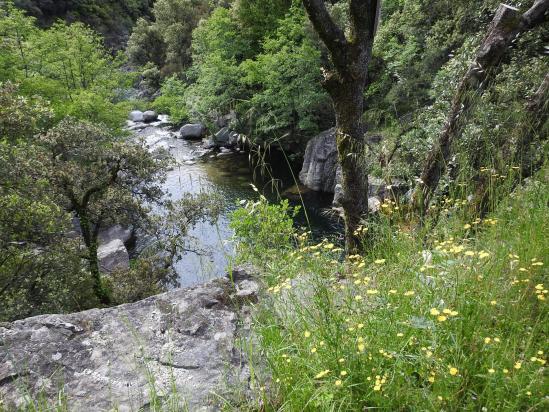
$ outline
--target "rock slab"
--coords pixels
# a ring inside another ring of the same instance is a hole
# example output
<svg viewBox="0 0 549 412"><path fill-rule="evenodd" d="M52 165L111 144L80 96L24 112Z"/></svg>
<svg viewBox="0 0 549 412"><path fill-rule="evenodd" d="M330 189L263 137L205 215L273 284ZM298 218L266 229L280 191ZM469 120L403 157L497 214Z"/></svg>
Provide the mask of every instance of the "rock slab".
<svg viewBox="0 0 549 412"><path fill-rule="evenodd" d="M214 393L220 394L249 378L245 362L235 344L239 335L238 325L239 311L231 302L236 292L250 294L257 289L248 278L245 284L235 286L231 280L224 278L197 287L177 290L134 303L106 309L96 309L70 315L45 315L0 325L0 399L8 409L24 407L28 394L35 398L40 391L53 403L61 387L68 398L69 410L94 412L111 410L126 411L149 410L151 398L149 377L153 377L157 395L165 402L170 398L172 384L176 387L179 398L184 401L190 411L217 411Z"/></svg>
<svg viewBox="0 0 549 412"><path fill-rule="evenodd" d="M335 135L335 127L319 134L308 142L305 153L303 166L299 176L300 180L304 185L313 190L330 193L334 193L336 184L336 174L338 167L337 149Z"/></svg>
<svg viewBox="0 0 549 412"><path fill-rule="evenodd" d="M107 243L99 245L97 256L98 256L100 269L105 272L112 272L116 270L126 270L130 268L128 251L126 248L122 239L115 238Z"/></svg>

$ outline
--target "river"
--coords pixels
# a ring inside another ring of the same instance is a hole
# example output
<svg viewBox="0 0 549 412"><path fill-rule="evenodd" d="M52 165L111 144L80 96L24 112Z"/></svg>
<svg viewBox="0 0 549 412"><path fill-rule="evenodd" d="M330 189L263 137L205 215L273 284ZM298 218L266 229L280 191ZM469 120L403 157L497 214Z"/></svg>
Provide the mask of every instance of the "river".
<svg viewBox="0 0 549 412"><path fill-rule="evenodd" d="M234 152L218 156L214 153L205 153L201 143L176 138L175 133L171 132L166 117L161 117L162 121L149 126L133 124L134 133L143 139L151 151L161 147L168 150L175 160L176 166L169 171L163 189L171 199L177 200L188 194L217 191L224 199L224 210L216 224L200 223L189 232L189 245L201 253L186 253L180 261L175 264L181 286L191 286L223 275L235 251L232 239L233 233L229 226L230 213L238 207L239 201L258 198L258 194L251 186L253 182L266 197L275 202L286 193L292 204L301 205L293 174L283 156L275 154L271 157L271 165L280 188L276 191L272 190L272 178L261 178L260 168L253 169L250 164L250 157L248 153ZM303 198L308 219L302 211L296 220L296 225L310 228L317 237L336 236L342 231L339 223L326 216L325 211L330 206L331 196L308 192Z"/></svg>

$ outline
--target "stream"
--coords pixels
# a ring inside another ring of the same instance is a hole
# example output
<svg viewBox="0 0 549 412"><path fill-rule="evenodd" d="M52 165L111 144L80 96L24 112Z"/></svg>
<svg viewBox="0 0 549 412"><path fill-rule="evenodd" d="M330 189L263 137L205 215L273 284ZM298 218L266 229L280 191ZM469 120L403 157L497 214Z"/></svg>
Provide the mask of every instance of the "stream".
<svg viewBox="0 0 549 412"><path fill-rule="evenodd" d="M217 191L224 199L224 210L216 224L200 223L189 232L190 246L201 253L185 253L182 259L175 264L181 286L185 287L195 285L224 275L229 261L235 254L234 244L231 240L233 233L229 226L230 213L238 207L240 200L258 199L258 193L254 191L251 184L255 184L268 199L275 202L280 198L272 189L272 179L260 179L254 172L250 164L248 153L225 151L224 155L205 150L200 141L190 141L177 138L171 130L166 116L160 116L160 121L148 125L128 122L129 129L138 137L143 138L150 152L162 147L170 152L176 162L176 166L169 171L163 189L172 200L177 200L188 194ZM310 228L317 238L337 236L341 231L340 223L326 216L323 212L330 207L332 196L308 191L303 197L308 219L302 211L295 220L297 226ZM287 163L282 156L271 156L271 166L279 183L278 193L288 198L293 205L302 205L294 179Z"/></svg>

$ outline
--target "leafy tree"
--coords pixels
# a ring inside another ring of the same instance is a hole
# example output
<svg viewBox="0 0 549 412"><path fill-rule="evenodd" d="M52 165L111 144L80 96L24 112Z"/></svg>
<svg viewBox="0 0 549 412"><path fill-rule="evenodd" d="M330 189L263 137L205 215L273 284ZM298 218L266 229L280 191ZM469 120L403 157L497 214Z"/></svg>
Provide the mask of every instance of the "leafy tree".
<svg viewBox="0 0 549 412"><path fill-rule="evenodd" d="M241 35L249 45L248 52L253 55L260 52L263 41L277 30L279 24L278 20L285 18L292 4L292 0L271 0L267 1L261 0L237 0L233 6L235 20L239 22L239 26Z"/></svg>
<svg viewBox="0 0 549 412"><path fill-rule="evenodd" d="M247 44L241 38L238 26L232 17L230 10L218 7L208 19L202 21L193 34L193 65L187 74L192 81L186 92L187 105L190 116L207 122L218 113L227 113L239 103L248 98L248 92L242 82L244 74L240 64L246 53Z"/></svg>
<svg viewBox="0 0 549 412"><path fill-rule="evenodd" d="M154 25L141 17L137 22L134 28L126 49L128 55L131 62L139 66L143 66L150 62L154 64L158 67L162 67L166 59L165 43L159 30L158 26Z"/></svg>
<svg viewBox="0 0 549 412"><path fill-rule="evenodd" d="M127 104L118 102L120 90L129 85L131 77L120 69L124 62L121 56L114 57L103 47L101 39L94 31L80 23L69 25L58 22L45 31L34 27L35 19L27 16L9 2L0 6L0 32L3 38L0 62L0 81L10 80L20 83L20 93L29 96L41 95L52 103L52 108L58 121L67 115L102 122L114 129L120 128L128 110Z"/></svg>
<svg viewBox="0 0 549 412"><path fill-rule="evenodd" d="M283 144L290 145L303 146L303 142L318 132L320 127L330 127L332 120L330 103L327 95L320 85L321 78L320 67L320 53L305 31L306 17L302 7L296 5L290 9L286 18L279 21L280 25L273 36L265 40L262 51L255 59L244 62L243 67L246 74L244 81L252 90L257 90L249 100L251 119L255 129L251 134L257 140L278 140L284 135Z"/></svg>
<svg viewBox="0 0 549 412"><path fill-rule="evenodd" d="M341 202L345 213L345 240L347 253L355 253L362 243L356 234L363 214L368 214L368 183L367 172L363 166L364 146L364 128L362 123L363 105L363 93L368 83L368 66L370 62L374 39L379 21L380 1L370 0L350 0L349 7L351 25L348 35L336 24L329 13L323 0L302 0L313 25L329 51L334 70L325 72L324 86L332 98L336 117L336 135L339 161L341 165L342 173L343 198Z"/></svg>
<svg viewBox="0 0 549 412"><path fill-rule="evenodd" d="M37 131L44 130L44 128L51 124L53 113L44 100L39 96L26 97L22 96L18 93L18 86L10 82L4 84L0 82L0 106L2 109L0 112L0 138L9 140L13 143L19 140L29 140Z"/></svg>
<svg viewBox="0 0 549 412"><path fill-rule="evenodd" d="M147 218L146 202L159 201L162 194L159 185L162 181L165 171L165 163L156 160L141 146L115 137L103 128L70 119L66 119L40 137L40 142L44 148L43 167L44 177L52 187L59 191L67 210L73 211L79 220L83 240L88 252L86 257L89 264L89 270L93 277L95 294L102 303L109 303L109 298L102 284L97 254L99 232L102 228L111 226L117 223L135 225Z"/></svg>
<svg viewBox="0 0 549 412"><path fill-rule="evenodd" d="M180 123L189 118L188 117L185 101L185 95L186 85L174 76L172 76L164 82L161 88L161 94L153 103L153 108L159 112L169 114L172 122Z"/></svg>
<svg viewBox="0 0 549 412"><path fill-rule="evenodd" d="M44 100L37 98L30 99L19 95L17 87L10 83L0 84L0 102L2 106L0 113L0 299L3 303L0 307L0 320L8 320L48 312L85 308L95 303L95 298L89 291L91 285L86 271L81 270L81 260L79 242L68 238L66 234L71 228L70 214L60 206L58 197L46 180L42 177L43 165L37 154L41 149L35 145L34 136L50 124L53 115Z"/></svg>
<svg viewBox="0 0 549 412"><path fill-rule="evenodd" d="M192 32L198 24L201 18L207 15L210 11L210 3L206 0L158 0L153 7L154 22L149 23L143 19L139 20L135 30L130 37L128 51L131 63L141 66L149 62L153 63L167 75L175 73L191 65L191 46Z"/></svg>
<svg viewBox="0 0 549 412"><path fill-rule="evenodd" d="M91 27L103 36L109 48L114 49L122 49L132 27L138 18L149 14L152 7L152 0L54 0L15 0L15 4L26 11L37 19L41 27L48 27L58 20L63 20L69 23L80 21Z"/></svg>

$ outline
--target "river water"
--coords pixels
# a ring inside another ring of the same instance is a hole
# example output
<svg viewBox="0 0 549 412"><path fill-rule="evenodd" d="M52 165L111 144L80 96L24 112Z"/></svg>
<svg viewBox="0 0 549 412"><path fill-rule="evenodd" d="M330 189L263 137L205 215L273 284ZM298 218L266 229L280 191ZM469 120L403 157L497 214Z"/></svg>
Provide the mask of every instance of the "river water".
<svg viewBox="0 0 549 412"><path fill-rule="evenodd" d="M271 155L272 168L279 186L277 191L272 191L272 178L261 178L260 169L251 167L249 153L233 152L219 156L215 153L206 153L200 142L193 142L176 138L166 123L135 130L135 134L143 139L151 152L160 147L168 150L175 160L176 165L168 174L164 187L165 192L175 201L189 194L217 191L224 200L224 210L216 224L200 223L189 232L189 246L201 253L186 253L176 266L181 286L191 286L224 275L228 264L236 252L232 239L233 233L229 226L230 215L238 206L241 200L258 199L258 193L254 191L251 184L254 183L265 196L274 202L280 199L279 193L287 196L294 205L301 205L300 197L294 195L298 193L290 168L282 156ZM303 197L308 219L302 211L296 220L296 225L310 228L317 237L336 236L341 230L340 223L326 216L325 211L330 207L331 197L309 192Z"/></svg>

